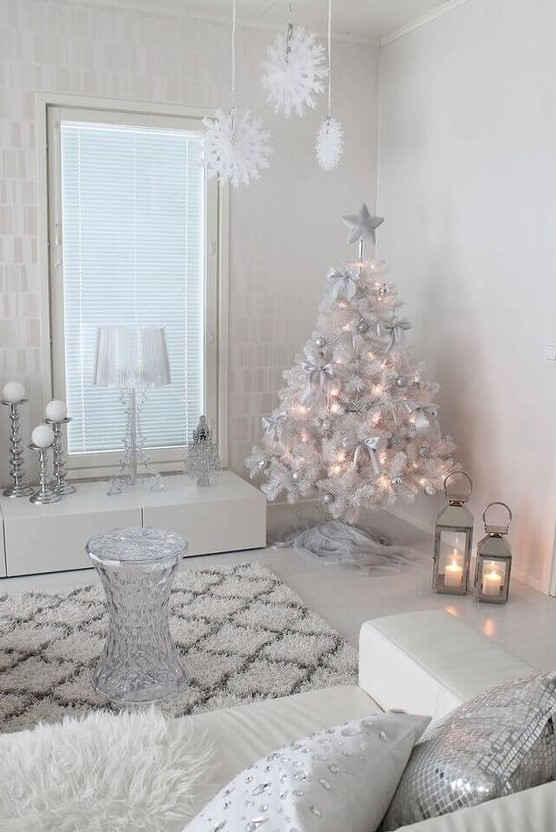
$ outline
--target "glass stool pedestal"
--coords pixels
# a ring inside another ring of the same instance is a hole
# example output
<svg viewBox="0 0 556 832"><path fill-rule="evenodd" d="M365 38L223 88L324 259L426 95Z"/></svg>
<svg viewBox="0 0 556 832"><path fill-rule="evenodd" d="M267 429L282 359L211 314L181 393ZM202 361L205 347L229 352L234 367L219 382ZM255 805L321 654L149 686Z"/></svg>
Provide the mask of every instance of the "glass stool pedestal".
<svg viewBox="0 0 556 832"><path fill-rule="evenodd" d="M179 654L173 643L169 626L169 604L171 588L177 569L180 556L186 551L186 544L180 535L153 528L129 528L112 530L95 536L88 542L86 550L100 576L105 591L109 614L108 632L103 652L92 679L94 689L117 703L149 703L168 699L176 695L187 679Z"/></svg>

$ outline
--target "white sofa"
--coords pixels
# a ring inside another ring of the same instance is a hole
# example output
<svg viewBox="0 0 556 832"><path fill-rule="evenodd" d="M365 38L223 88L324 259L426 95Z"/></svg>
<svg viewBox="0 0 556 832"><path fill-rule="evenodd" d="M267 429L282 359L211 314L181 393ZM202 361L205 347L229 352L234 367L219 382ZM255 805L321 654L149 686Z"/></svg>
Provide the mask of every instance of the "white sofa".
<svg viewBox="0 0 556 832"><path fill-rule="evenodd" d="M276 749L318 730L384 710L398 709L439 718L463 702L499 684L531 675L536 669L478 633L455 617L443 611L427 611L390 616L365 622L360 630L359 685L334 687L187 717L192 727L205 729L214 744L217 762L208 787L214 794L247 766ZM556 832L556 782L404 828L404 832L522 832Z"/></svg>

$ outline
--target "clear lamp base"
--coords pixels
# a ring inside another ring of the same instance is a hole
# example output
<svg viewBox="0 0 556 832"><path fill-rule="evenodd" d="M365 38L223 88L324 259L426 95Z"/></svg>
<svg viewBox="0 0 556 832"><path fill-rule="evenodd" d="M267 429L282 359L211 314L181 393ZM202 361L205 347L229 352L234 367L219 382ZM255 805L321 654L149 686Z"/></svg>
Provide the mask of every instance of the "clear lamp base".
<svg viewBox="0 0 556 832"><path fill-rule="evenodd" d="M122 399L126 412L126 433L124 437L124 449L117 472L109 478L109 484L107 493L111 496L121 494L139 485L151 492L163 492L165 488L161 475L150 466L150 459L143 449L144 444L140 424L140 407L145 398L145 390L132 387L127 390L122 391Z"/></svg>

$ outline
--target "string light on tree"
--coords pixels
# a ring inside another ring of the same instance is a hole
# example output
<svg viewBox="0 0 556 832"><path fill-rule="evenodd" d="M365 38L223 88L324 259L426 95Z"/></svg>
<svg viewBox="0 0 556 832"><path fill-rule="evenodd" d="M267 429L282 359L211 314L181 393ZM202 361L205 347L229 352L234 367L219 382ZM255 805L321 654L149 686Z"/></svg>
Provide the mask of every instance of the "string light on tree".
<svg viewBox="0 0 556 832"><path fill-rule="evenodd" d="M401 303L394 288L385 284L383 263L363 259L363 244L375 242L375 232L384 219L372 216L364 204L357 214L342 217L349 230L349 243L359 244L359 261L329 271L315 331L292 368L284 372L286 386L280 393L280 406L266 421L263 440L246 462L252 476L263 475L262 489L270 501L285 493L291 503L303 497L319 497L334 517L353 525L364 507L390 505L400 498L410 501L418 494L430 496L443 485L444 477L455 466L451 457L454 445L450 438L442 436L437 419L436 395L439 387L425 378L423 366L413 363L405 347L404 335L410 325L397 314Z"/></svg>

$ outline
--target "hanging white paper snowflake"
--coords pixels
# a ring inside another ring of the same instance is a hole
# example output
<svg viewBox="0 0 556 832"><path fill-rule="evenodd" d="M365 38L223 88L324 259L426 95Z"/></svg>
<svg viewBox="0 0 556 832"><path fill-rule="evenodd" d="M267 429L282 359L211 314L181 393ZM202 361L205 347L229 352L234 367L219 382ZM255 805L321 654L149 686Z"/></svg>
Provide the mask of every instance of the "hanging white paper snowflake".
<svg viewBox="0 0 556 832"><path fill-rule="evenodd" d="M334 118L328 117L321 125L318 131L316 141L316 154L318 163L321 168L326 171L330 171L337 166L343 156L344 144L344 134L341 124Z"/></svg>
<svg viewBox="0 0 556 832"><path fill-rule="evenodd" d="M267 91L267 99L274 107L276 113L283 113L288 118L294 110L299 116L303 116L307 109L315 107L314 95L322 92L324 88L323 79L327 78L328 70L324 58L325 52L324 47L317 42L314 35L305 31L302 27L294 27L290 25L285 32L280 33L266 51L268 56L264 64L262 82Z"/></svg>
<svg viewBox="0 0 556 832"><path fill-rule="evenodd" d="M236 188L241 184L247 185L253 179L259 179L261 172L270 166L269 157L272 152L269 142L271 134L262 129L262 122L249 111L239 114L233 109L229 112L218 110L215 119L204 119L204 162L209 178L218 177L221 182L230 182Z"/></svg>

